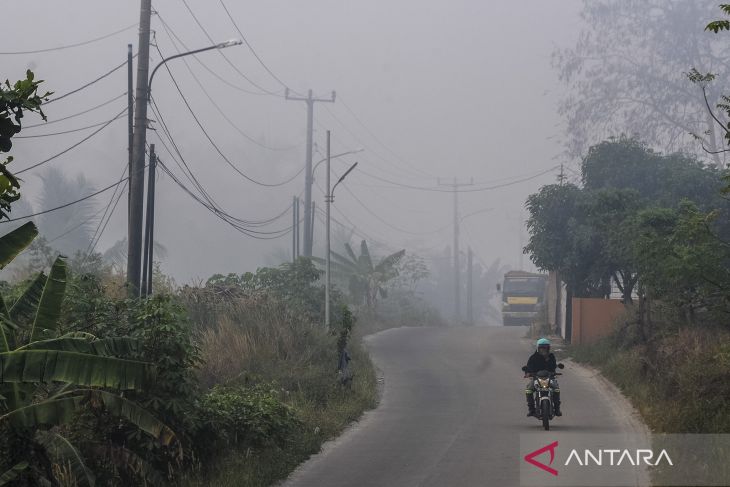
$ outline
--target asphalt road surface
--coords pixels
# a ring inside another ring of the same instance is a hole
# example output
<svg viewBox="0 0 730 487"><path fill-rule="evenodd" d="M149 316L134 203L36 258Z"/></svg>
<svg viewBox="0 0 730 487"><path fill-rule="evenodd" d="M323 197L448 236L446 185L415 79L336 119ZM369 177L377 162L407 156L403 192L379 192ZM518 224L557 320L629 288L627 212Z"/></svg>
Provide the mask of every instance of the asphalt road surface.
<svg viewBox="0 0 730 487"><path fill-rule="evenodd" d="M368 337L368 348L385 382L380 405L337 439L327 444L322 452L306 461L283 485L290 486L344 487L349 486L497 486L504 487L520 485L519 470L522 460L519 448L520 433L550 434L554 432L634 433L642 427L623 398L587 369L568 362L560 381L563 403L563 417L554 419L551 432L544 432L536 419L527 417L521 368L532 349L531 342L524 339L525 327L475 327L471 328L402 328L389 330Z"/></svg>

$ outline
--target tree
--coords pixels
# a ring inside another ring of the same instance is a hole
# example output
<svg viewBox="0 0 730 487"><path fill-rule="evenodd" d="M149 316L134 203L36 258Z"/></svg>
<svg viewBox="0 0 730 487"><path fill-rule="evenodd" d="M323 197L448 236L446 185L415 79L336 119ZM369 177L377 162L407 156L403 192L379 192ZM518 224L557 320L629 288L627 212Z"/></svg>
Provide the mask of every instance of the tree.
<svg viewBox="0 0 730 487"><path fill-rule="evenodd" d="M12 137L21 131L24 112L36 112L46 121L45 115L40 106L52 93L48 92L42 95L38 94L38 89L43 80L35 80L33 72L29 70L26 73L26 79L17 81L12 85L6 80L4 85L0 85L0 153L8 153L12 148ZM6 166L14 159L10 156L0 163L0 219L7 218L11 203L15 201L20 197L18 180Z"/></svg>
<svg viewBox="0 0 730 487"><path fill-rule="evenodd" d="M333 270L347 279L350 296L354 303L359 305L364 302L369 310L374 310L377 304L378 296L382 298L387 297L386 284L398 276L398 264L405 254L405 248L381 259L378 263L374 265L366 240L361 240L360 255L356 255L349 243L345 244L346 256L333 251L331 253L333 259L331 263ZM314 259L321 264L325 262L321 259Z"/></svg>
<svg viewBox="0 0 730 487"><path fill-rule="evenodd" d="M88 199L78 203L51 213L47 213L40 216L38 226L42 235L52 242L53 247L65 256L72 256L78 251L86 251L92 239L93 227L93 220L96 210L93 200ZM75 200L81 195L94 193L94 188L82 174L74 179L67 178L60 169L54 167L46 170L41 177L42 181L42 189L39 204L40 208L53 208Z"/></svg>
<svg viewBox="0 0 730 487"><path fill-rule="evenodd" d="M721 186L719 177L721 173L716 168L708 166L692 157L679 153L663 155L654 151L638 139L621 136L604 141L590 147L581 164L582 181L585 190L593 190L610 188L622 190L630 189L639 193L645 202L658 206L674 207L684 198L694 201L703 208L712 209L724 204L719 198Z"/></svg>
<svg viewBox="0 0 730 487"><path fill-rule="evenodd" d="M692 65L704 72L715 72L724 79L728 77L728 61L730 47L698 31L696 25L706 20L717 4L711 0L586 0L581 14L585 24L574 47L554 51L553 63L568 90L560 105L560 111L566 118L566 151L573 156L583 156L589 146L600 140L625 133L638 137L668 153L682 151L695 152L697 148L690 134L698 134L706 139L706 146L716 152L722 145L717 127L707 111L702 96L687 84L682 73ZM712 90L708 93L711 104L720 97L717 91ZM713 154L717 167L723 162L722 154Z"/></svg>

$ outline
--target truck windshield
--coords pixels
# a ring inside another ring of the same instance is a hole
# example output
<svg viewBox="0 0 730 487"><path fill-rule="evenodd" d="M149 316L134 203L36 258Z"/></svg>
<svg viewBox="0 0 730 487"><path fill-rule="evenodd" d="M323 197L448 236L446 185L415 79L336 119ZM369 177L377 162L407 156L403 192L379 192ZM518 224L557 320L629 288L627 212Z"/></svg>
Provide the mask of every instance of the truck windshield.
<svg viewBox="0 0 730 487"><path fill-rule="evenodd" d="M504 294L509 295L536 296L540 296L544 293L545 281L542 279L531 279L527 278L521 279L506 279L504 282Z"/></svg>

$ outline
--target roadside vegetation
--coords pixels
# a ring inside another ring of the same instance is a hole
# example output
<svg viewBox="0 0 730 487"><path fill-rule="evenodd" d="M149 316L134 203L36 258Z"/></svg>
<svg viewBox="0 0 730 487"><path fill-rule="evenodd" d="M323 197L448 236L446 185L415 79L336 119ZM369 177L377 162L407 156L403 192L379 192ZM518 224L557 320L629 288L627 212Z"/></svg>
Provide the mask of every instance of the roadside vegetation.
<svg viewBox="0 0 730 487"><path fill-rule="evenodd" d="M361 340L363 335L388 327L443 324L437 311L428 306L415 288L429 273L424 261L401 250L384 256L372 255L366 241L360 242L357 255L349 243L334 255L336 272L330 327L324 325L324 293L322 260L306 258L241 274L215 275L200 285L179 287L155 266L152 297L130 299L125 285L124 240L104 251L93 252L91 233L82 224L95 210L89 204L73 212L44 214L40 223L16 218L26 214L28 205L20 198L20 181L12 174L9 157L0 163L0 219L4 225L0 241L0 265L6 280L0 282L0 485L28 486L135 485L266 486L281 479L376 404L376 373ZM39 94L40 83L29 71L26 79L0 90L0 151L10 151L24 113L38 112L50 94ZM53 204L70 199L66 196L89 191L85 180L67 181L61 173L50 171L44 181L44 197ZM74 239L45 237L64 234L71 224L79 229ZM157 243L159 256L165 249Z"/></svg>
<svg viewBox="0 0 730 487"><path fill-rule="evenodd" d="M606 140L590 148L582 160L579 183L562 182L544 187L528 198L530 240L525 250L539 268L560 273L569 297L609 298L614 283L626 308L613 334L594 344L573 346L570 350L575 359L596 366L628 395L653 431L669 433L730 433L725 403L730 394L727 376L730 365L730 173L712 153L708 163L684 153L659 154L637 139L623 136ZM689 89L694 82L701 98L715 77L691 69L685 78ZM711 23L707 30L727 30L730 25L726 20ZM716 108L725 117L730 115L726 97ZM720 119L708 102L708 116ZM730 130L718 122L728 142ZM730 15L730 7L721 7Z"/></svg>

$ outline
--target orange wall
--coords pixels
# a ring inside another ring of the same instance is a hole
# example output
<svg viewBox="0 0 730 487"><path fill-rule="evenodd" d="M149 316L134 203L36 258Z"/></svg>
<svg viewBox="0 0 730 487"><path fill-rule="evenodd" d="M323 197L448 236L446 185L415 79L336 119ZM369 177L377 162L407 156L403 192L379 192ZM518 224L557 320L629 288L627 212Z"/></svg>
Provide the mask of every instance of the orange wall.
<svg viewBox="0 0 730 487"><path fill-rule="evenodd" d="M572 303L572 325L571 342L574 344L587 344L592 343L609 334L613 331L615 320L624 312L625 308L620 300L587 298L573 298Z"/></svg>

